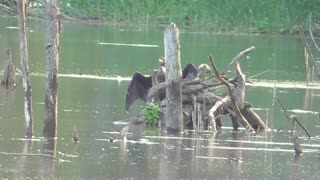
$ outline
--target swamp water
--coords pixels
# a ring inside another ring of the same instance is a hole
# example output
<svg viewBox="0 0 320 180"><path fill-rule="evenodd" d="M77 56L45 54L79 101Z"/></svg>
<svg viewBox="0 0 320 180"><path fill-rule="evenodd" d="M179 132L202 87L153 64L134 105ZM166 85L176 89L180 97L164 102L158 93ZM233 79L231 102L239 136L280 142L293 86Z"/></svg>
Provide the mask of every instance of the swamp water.
<svg viewBox="0 0 320 180"><path fill-rule="evenodd" d="M28 35L29 45L29 62L31 75L35 136L33 141L25 141L24 134L23 92L21 85L11 92L0 91L0 177L6 179L20 179L24 178L39 179L45 178L54 179L261 179L317 179L320 175L320 115L320 83L307 84L303 46L298 38L282 36L271 36L207 34L180 31L182 65L193 63L197 65L208 62L208 56L212 54L219 69L223 69L236 54L253 45L257 49L245 60L241 61L241 67L246 76L256 83L257 87L247 91L246 98L273 131L256 135L250 135L243 129L237 132L232 132L230 118L223 118L223 130L218 133L207 131L197 133L186 130L177 137L162 135L157 128L148 128L140 126L130 126L127 143L118 141L120 130L128 124L121 121L140 112L142 103L137 101L128 114L125 110L125 97L130 78L136 71L149 75L158 65L157 58L163 55L163 29L142 30L135 27L113 26L65 22L61 41L61 57L59 69L58 137L55 142L48 143L41 137L44 117L45 51L44 47L46 27L42 22L30 22ZM9 46L12 50L15 66L20 69L18 29L14 28L17 23L15 19L0 18L0 58L5 59L5 51ZM274 98L278 96L290 114L298 118L309 131L312 137L308 139L301 129L297 128L304 153L299 157L294 156L290 133L293 123L287 119ZM74 127L79 131L80 143L74 145L71 140ZM34 156L18 156L11 153L24 153L37 154ZM50 154L59 159L54 159L39 154ZM111 138L116 138L112 144L107 140ZM229 78L234 75L230 71ZM225 92L224 88L217 91Z"/></svg>

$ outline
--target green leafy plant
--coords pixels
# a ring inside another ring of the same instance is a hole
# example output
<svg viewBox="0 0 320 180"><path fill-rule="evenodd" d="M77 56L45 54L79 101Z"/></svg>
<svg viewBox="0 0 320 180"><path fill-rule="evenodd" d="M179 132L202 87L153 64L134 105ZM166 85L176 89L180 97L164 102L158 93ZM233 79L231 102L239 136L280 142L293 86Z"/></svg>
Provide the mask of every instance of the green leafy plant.
<svg viewBox="0 0 320 180"><path fill-rule="evenodd" d="M147 126L157 126L159 122L160 116L160 111L161 111L159 106L158 103L154 102L152 102L147 105L143 107L142 112L145 118L145 122Z"/></svg>

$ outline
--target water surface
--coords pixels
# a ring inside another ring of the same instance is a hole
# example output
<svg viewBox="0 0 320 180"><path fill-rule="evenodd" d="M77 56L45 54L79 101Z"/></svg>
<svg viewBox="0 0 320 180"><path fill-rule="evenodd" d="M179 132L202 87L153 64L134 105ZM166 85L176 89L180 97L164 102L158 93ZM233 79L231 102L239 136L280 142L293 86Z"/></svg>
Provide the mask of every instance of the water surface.
<svg viewBox="0 0 320 180"><path fill-rule="evenodd" d="M287 36L230 35L222 34L186 32L181 28L181 56L183 66L189 63L199 64L208 62L208 56L212 54L219 69L223 69L237 53L251 46L256 46L256 51L240 64L245 74L258 85L255 89L247 91L246 98L252 104L256 111L274 131L257 135L249 135L243 128L238 132L233 132L229 118L223 119L224 129L218 133L207 131L197 133L193 131L185 131L176 137L169 137L156 129L142 126L130 126L127 144L117 140L119 132L126 124L117 122L139 113L142 103L136 102L128 114L125 110L125 97L130 78L134 72L149 74L157 67L157 59L163 55L163 29L141 29L133 27L89 24L74 22L65 22L61 42L61 52L59 84L58 135L56 142L49 143L42 138L42 133L44 114L45 30L45 24L40 21L33 21L28 24L29 56L31 76L35 134L35 141L29 142L24 140L23 90L20 85L11 93L0 91L0 152L13 153L51 154L60 159L53 159L41 156L19 156L11 154L0 154L0 177L11 179L24 177L62 179L272 179L317 179L319 175L320 119L319 115L320 103L319 83L307 84L303 48L298 38ZM11 48L16 66L20 70L18 30L14 28L17 23L15 19L7 18L0 18L0 58L5 59L5 49ZM304 150L303 156L295 158L290 137L292 122L286 119L278 104L274 101L273 97L279 97L290 113L298 118L310 132L312 138L308 139L300 128L296 129ZM71 137L74 127L79 131L80 144L72 144ZM108 142L109 138L116 138L114 143ZM232 77L233 72L227 74ZM312 85L310 89L305 88Z"/></svg>

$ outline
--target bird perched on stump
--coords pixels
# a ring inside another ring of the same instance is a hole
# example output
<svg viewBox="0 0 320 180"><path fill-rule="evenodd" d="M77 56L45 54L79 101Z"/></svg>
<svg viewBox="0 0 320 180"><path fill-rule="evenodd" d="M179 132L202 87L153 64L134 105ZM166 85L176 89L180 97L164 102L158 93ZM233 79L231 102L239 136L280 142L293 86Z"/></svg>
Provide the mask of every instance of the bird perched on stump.
<svg viewBox="0 0 320 180"><path fill-rule="evenodd" d="M164 57L160 57L159 60L160 66L158 70L158 73L156 75L157 83L165 82L165 76L166 72L165 65L165 61Z"/></svg>
<svg viewBox="0 0 320 180"><path fill-rule="evenodd" d="M211 71L210 67L206 64L201 64L200 66L199 64L198 70L198 74L197 76L200 80L202 82L205 80L206 74L210 72Z"/></svg>
<svg viewBox="0 0 320 180"><path fill-rule="evenodd" d="M126 110L128 111L131 105L137 100L141 100L145 102L147 101L147 96L150 88L155 85L157 84L165 81L165 73L166 75L165 66L165 60L163 57L159 58L160 67L154 71L153 75L151 76L145 76L138 72L136 72L133 76L131 81L128 87L128 89L126 97ZM198 72L194 65L192 64L188 64L183 70L182 78L185 79L192 79L197 76ZM159 99L161 100L166 97L165 96L165 91L164 93L160 93L160 95Z"/></svg>

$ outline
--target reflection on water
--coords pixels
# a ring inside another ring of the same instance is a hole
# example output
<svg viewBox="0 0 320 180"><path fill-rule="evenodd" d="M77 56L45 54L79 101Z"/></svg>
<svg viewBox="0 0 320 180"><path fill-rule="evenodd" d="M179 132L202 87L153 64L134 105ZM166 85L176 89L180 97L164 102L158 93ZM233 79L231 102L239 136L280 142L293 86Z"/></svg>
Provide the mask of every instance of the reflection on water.
<svg viewBox="0 0 320 180"><path fill-rule="evenodd" d="M42 157L39 163L39 177L43 178L44 179L56 179L55 174L55 169L54 162L56 161L55 156L56 158L56 140L54 139L48 139L46 143L45 141L43 144L42 153L46 155L48 155L48 157Z"/></svg>
<svg viewBox="0 0 320 180"><path fill-rule="evenodd" d="M244 36L191 33L181 33L181 48L182 64L193 63L197 65L208 62L207 57L212 52L217 60L217 67L222 70L238 52L254 44L256 50L248 59L241 62L242 69L256 85L255 89L248 90L246 97L255 110L272 130L258 134L249 134L242 128L233 132L229 118L222 118L224 126L220 132L216 133L209 131L196 132L187 130L177 135L169 135L154 128L129 124L129 130L126 143L122 141L119 133L128 123L121 120L140 113L142 102L135 103L130 112L125 112L125 96L130 78L136 71L149 75L157 65L157 58L163 56L163 33L156 31L120 31L113 27L70 23L65 23L62 41L59 81L59 109L58 138L48 141L38 137L31 141L24 140L23 107L23 91L21 85L11 92L0 91L0 177L11 179L29 178L34 179L188 179L317 179L320 175L319 171L320 157L320 118L319 114L320 104L320 83L312 80L312 70L304 70L303 50L300 40L290 37ZM30 35L30 58L31 80L33 88L33 101L35 136L41 137L44 113L44 85L45 53L43 49L44 37L44 25L40 22L34 22ZM273 99L278 96L291 114L298 118L312 135L311 139L306 138L300 129L295 130L300 136L303 155L295 157L290 134L292 122L288 121L278 105ZM0 22L6 25L0 27L0 49L12 48L15 64L21 64L18 57L19 51L18 32L3 27L15 27L15 20L0 18ZM72 143L72 131L76 126L81 142L77 144ZM23 156L26 152L36 156ZM223 93L225 88L219 88L218 92ZM233 77L232 73L228 72L228 76ZM0 58L5 54L0 52Z"/></svg>
<svg viewBox="0 0 320 180"><path fill-rule="evenodd" d="M26 177L30 177L30 167L28 167L28 159L30 162L30 158L29 158L26 156L19 156L18 158L16 167L17 173L15 173L15 179L20 179ZM32 153L32 147L33 141L29 140L25 140L24 143L22 151L22 154L28 154Z"/></svg>

